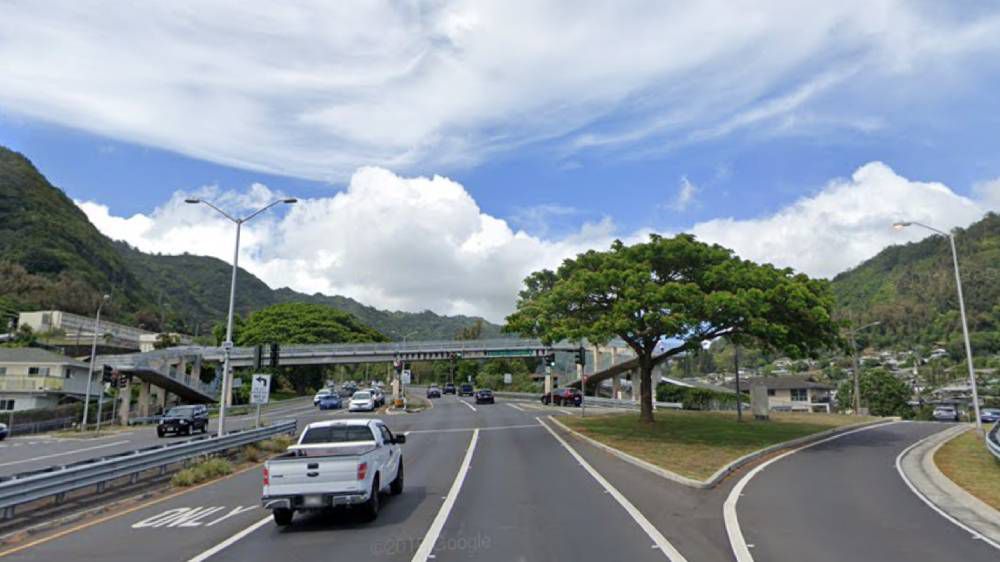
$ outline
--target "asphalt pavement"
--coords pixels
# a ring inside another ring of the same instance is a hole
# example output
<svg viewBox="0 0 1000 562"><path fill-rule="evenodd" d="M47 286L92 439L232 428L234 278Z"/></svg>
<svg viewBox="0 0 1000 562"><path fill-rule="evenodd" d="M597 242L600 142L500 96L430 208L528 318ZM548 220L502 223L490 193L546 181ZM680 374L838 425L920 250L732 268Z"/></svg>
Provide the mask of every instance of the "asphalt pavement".
<svg viewBox="0 0 1000 562"><path fill-rule="evenodd" d="M12 560L53 561L83 558L105 561L234 561L287 559L458 560L660 560L717 561L734 559L723 518L723 502L747 472L742 471L713 490L695 490L662 479L539 422L546 414L578 414L578 409L556 409L500 399L495 405L474 405L470 399L444 396L420 414L380 415L394 432L408 434L403 450L407 483L403 495L386 498L377 521L365 524L349 511L297 515L293 526L279 529L259 505L261 474L258 468L121 513L86 522L57 535L22 544L0 555ZM904 485L893 468L895 455L907 445L944 426L931 424L896 424L847 436L792 454L765 467L746 484L736 510L755 560L997 560L997 553L981 546L920 502ZM357 414L308 410L296 414L301 423Z"/></svg>

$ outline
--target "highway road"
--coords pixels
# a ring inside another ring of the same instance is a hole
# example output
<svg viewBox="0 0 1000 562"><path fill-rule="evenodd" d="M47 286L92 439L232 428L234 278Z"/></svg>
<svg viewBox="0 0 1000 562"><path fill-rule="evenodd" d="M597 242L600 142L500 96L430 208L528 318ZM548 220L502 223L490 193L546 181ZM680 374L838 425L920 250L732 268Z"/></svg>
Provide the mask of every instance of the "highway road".
<svg viewBox="0 0 1000 562"><path fill-rule="evenodd" d="M714 490L695 490L669 482L541 424L539 418L554 411L528 403L500 400L494 405L474 406L470 399L445 396L429 410L415 414L382 417L396 433L405 432L406 489L401 496L387 498L377 521L365 524L348 512L297 516L292 528L279 529L258 505L261 479L259 467L122 513L88 521L52 537L43 537L0 552L4 560L43 561L76 559L174 561L370 559L381 560L664 560L717 561L734 559L723 516L723 503L747 472L738 474ZM919 501L895 474L894 459L900 449L945 425L937 424L894 424L833 440L775 461L746 482L736 511L755 560L997 560L997 553L979 545ZM299 413L300 423L349 414L309 410Z"/></svg>

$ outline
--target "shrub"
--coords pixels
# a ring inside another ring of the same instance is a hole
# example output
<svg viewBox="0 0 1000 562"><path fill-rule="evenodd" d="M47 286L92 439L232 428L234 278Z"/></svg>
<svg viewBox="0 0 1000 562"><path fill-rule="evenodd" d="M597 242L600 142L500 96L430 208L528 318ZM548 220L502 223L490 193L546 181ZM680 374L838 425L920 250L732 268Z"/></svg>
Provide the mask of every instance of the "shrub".
<svg viewBox="0 0 1000 562"><path fill-rule="evenodd" d="M179 487L186 487L190 486L231 474L233 470L232 464L226 459L219 457L213 457L198 462L192 466L177 472L171 479L171 485Z"/></svg>

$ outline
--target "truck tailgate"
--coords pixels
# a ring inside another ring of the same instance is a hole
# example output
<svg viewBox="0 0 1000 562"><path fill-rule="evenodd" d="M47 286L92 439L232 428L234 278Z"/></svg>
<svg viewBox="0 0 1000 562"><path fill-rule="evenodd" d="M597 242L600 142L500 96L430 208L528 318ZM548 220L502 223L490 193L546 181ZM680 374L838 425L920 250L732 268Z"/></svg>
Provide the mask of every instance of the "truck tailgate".
<svg viewBox="0 0 1000 562"><path fill-rule="evenodd" d="M354 456L330 456L328 457L304 457L272 460L267 463L270 485L264 487L264 495L268 497L346 492L355 492L364 490L364 482L357 480L358 466L362 457Z"/></svg>

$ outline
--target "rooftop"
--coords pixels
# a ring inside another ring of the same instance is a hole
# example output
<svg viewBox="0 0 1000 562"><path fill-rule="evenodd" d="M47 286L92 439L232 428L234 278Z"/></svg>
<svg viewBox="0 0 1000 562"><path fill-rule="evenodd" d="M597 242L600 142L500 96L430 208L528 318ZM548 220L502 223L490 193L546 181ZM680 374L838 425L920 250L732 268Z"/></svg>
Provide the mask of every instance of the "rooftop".
<svg viewBox="0 0 1000 562"><path fill-rule="evenodd" d="M41 348L27 347L20 348L0 348L0 363L42 363L66 365L85 368L89 365L86 363Z"/></svg>
<svg viewBox="0 0 1000 562"><path fill-rule="evenodd" d="M783 376L781 377L755 377L748 379L744 379L740 381L740 390L749 391L750 385L760 384L769 389L781 390L790 389L804 389L832 390L835 388L830 385L816 382L809 377L795 376ZM735 389L735 382L726 383L726 387Z"/></svg>

